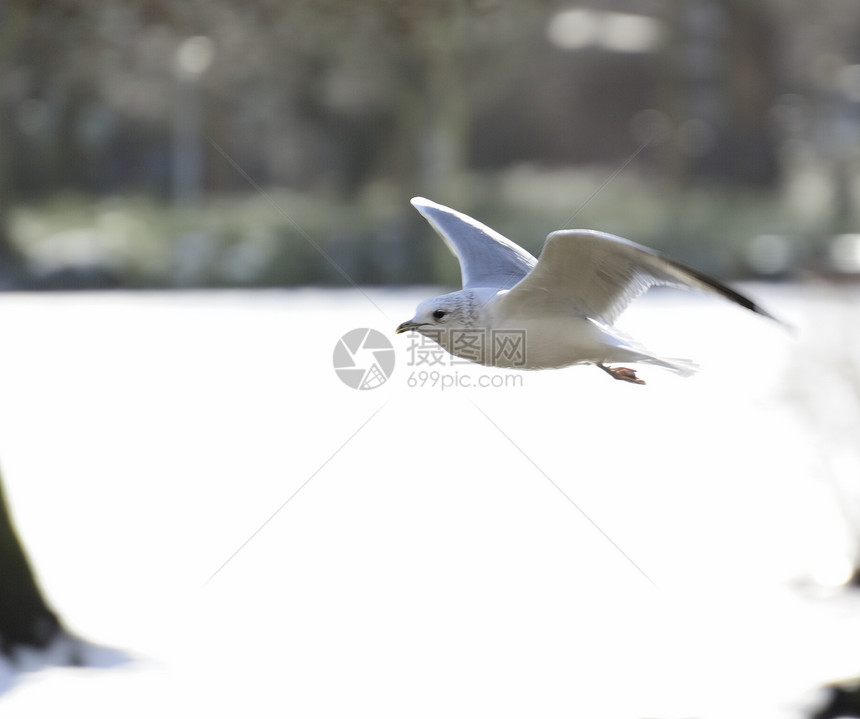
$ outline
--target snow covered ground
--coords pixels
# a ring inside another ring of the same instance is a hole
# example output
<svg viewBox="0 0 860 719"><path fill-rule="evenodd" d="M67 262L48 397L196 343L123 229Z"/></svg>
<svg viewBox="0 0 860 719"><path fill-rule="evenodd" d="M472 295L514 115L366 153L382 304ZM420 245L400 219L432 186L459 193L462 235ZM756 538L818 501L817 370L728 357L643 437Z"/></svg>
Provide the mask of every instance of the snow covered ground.
<svg viewBox="0 0 860 719"><path fill-rule="evenodd" d="M0 295L0 461L13 514L46 594L69 628L87 640L129 655L101 651L95 668L52 667L19 674L0 664L0 714L6 719L58 715L77 717L533 717L786 718L803 716L818 683L860 672L860 597L815 588L813 581L837 582L857 544L860 525L860 292L849 288L789 284L747 288L798 329L793 334L724 302L669 292L652 292L621 318L624 328L656 352L698 360L703 371L691 380L643 366L644 388L614 381L591 366L520 375L467 365L411 366L410 337L392 332L432 290L152 294ZM380 329L397 349L391 378L377 390L352 390L333 373L332 353L341 335L359 326ZM439 381L419 383L417 372L432 370Z"/></svg>

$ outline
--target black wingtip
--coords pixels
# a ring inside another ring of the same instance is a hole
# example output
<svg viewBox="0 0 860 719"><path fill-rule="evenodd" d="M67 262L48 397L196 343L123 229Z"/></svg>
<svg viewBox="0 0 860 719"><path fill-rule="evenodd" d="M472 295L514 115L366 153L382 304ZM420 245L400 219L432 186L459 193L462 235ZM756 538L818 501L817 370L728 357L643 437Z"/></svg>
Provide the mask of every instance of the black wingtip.
<svg viewBox="0 0 860 719"><path fill-rule="evenodd" d="M686 271L693 275L698 280L725 298L755 313L774 321L792 334L796 333L796 328L773 314L763 307L745 295L735 290L712 277L704 273L689 267L685 267Z"/></svg>
<svg viewBox="0 0 860 719"><path fill-rule="evenodd" d="M797 328L793 325L782 319L776 316L756 303L746 298L750 304L745 306L752 311L771 320L793 335L797 334Z"/></svg>

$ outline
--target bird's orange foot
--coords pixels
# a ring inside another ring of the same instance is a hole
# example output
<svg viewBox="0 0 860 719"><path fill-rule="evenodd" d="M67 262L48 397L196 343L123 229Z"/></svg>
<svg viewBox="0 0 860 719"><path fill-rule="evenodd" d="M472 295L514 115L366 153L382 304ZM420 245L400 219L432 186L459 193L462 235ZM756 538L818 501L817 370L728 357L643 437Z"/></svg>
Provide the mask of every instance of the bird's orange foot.
<svg viewBox="0 0 860 719"><path fill-rule="evenodd" d="M608 367L602 364L596 365L606 372L616 380L621 380L641 385L646 384L645 381L637 377L635 370L625 367Z"/></svg>

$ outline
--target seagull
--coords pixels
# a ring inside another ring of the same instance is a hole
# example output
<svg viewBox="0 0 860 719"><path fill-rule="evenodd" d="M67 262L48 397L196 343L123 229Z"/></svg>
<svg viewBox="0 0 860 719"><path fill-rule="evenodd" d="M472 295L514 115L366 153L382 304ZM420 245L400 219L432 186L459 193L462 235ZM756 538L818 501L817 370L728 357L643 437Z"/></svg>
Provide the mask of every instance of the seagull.
<svg viewBox="0 0 860 719"><path fill-rule="evenodd" d="M694 373L697 366L690 361L657 357L613 328L613 324L630 303L652 286L662 285L713 293L771 320L782 322L756 303L712 277L629 240L600 231L583 229L559 230L548 234L539 259L497 232L465 214L418 196L410 202L429 222L460 262L463 289L420 302L413 318L397 326L395 334L413 330L430 339L456 357L489 366L534 370L592 363L615 379L641 385L646 383L626 363L655 365L685 376Z"/></svg>

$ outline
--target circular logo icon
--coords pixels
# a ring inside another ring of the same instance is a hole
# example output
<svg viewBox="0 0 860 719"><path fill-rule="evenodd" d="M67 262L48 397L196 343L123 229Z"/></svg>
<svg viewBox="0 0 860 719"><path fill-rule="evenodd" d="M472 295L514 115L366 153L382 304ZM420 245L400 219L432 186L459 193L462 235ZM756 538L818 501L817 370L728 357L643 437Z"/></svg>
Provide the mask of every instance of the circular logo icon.
<svg viewBox="0 0 860 719"><path fill-rule="evenodd" d="M340 338L335 346L333 356L333 364L335 372L344 383L353 389L364 390L377 388L386 382L393 372L395 361L395 352L392 345L385 335L376 330L368 328L357 328L346 333Z"/></svg>

